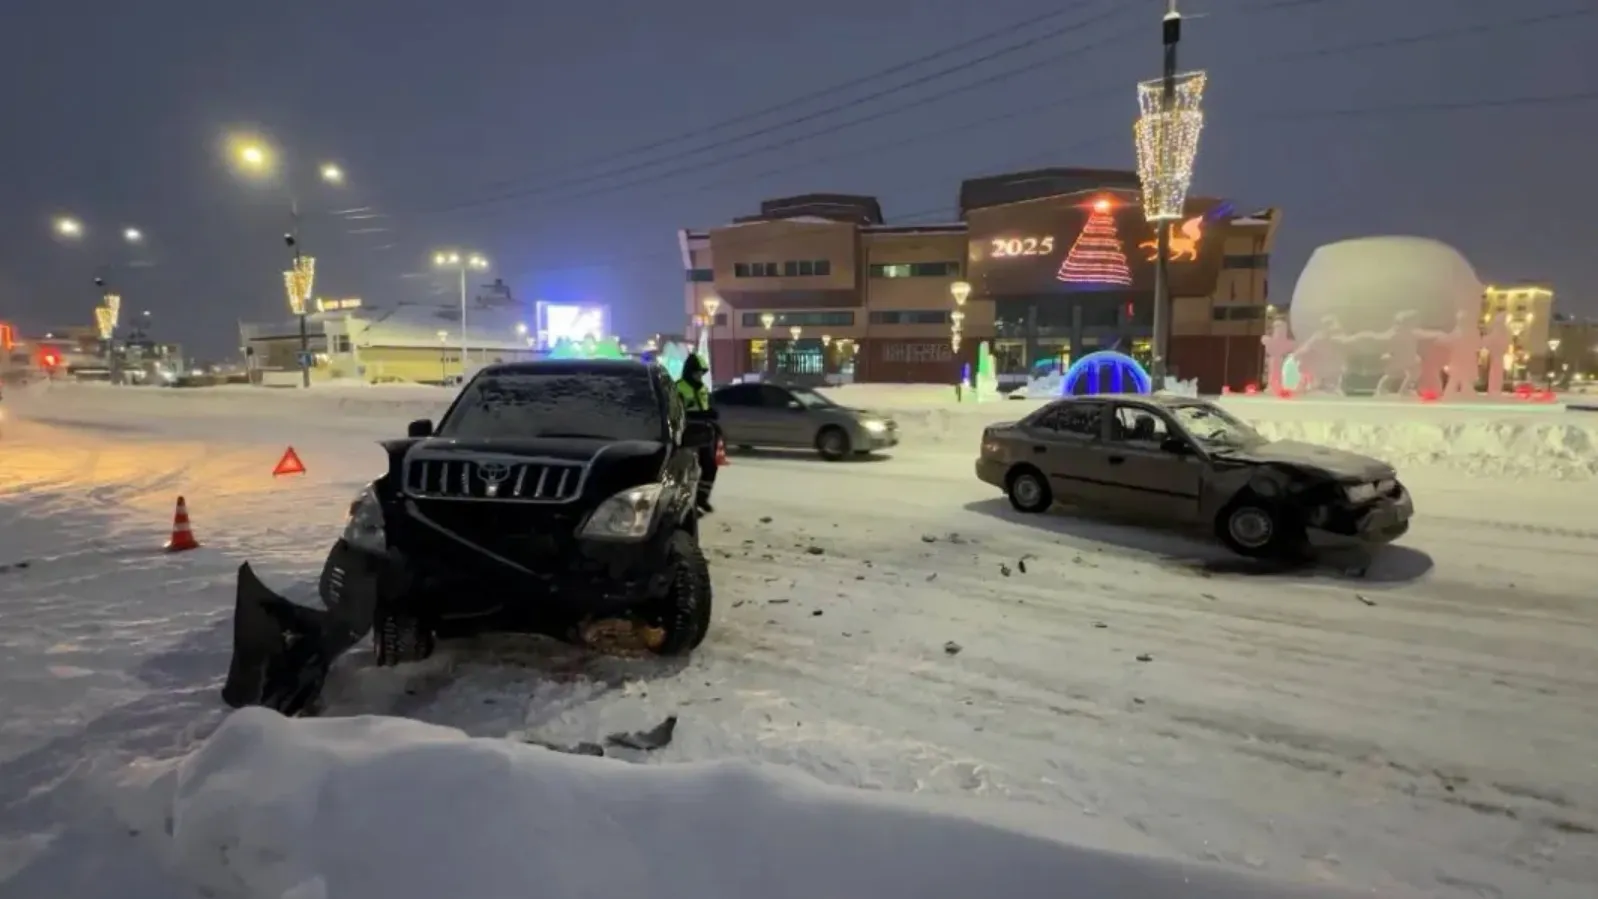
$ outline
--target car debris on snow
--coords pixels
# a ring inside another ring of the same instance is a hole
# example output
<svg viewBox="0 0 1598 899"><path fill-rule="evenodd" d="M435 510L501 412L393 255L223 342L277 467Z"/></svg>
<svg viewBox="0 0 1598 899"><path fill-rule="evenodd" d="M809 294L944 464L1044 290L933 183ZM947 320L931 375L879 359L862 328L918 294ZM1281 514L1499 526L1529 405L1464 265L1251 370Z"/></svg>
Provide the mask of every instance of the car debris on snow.
<svg viewBox="0 0 1598 899"><path fill-rule="evenodd" d="M952 640L945 643L943 647L946 654L951 655L955 655L962 651L963 647L958 643Z"/></svg>
<svg viewBox="0 0 1598 899"><path fill-rule="evenodd" d="M606 746L641 751L651 751L670 746L678 720L677 715L670 715L659 724L646 731L620 732L609 734L602 744L589 741L584 741L573 744L559 744L528 738L523 742L566 754L605 757Z"/></svg>

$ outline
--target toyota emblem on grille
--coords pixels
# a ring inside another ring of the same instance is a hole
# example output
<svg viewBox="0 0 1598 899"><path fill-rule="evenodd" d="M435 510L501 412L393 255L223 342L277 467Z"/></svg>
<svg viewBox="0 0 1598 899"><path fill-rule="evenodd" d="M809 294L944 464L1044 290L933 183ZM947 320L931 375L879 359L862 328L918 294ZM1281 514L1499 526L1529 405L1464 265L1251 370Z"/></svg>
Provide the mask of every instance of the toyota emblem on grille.
<svg viewBox="0 0 1598 899"><path fill-rule="evenodd" d="M479 478L484 482L486 496L492 498L497 496L499 488L510 476L510 467L502 463L484 463L479 465L477 469Z"/></svg>

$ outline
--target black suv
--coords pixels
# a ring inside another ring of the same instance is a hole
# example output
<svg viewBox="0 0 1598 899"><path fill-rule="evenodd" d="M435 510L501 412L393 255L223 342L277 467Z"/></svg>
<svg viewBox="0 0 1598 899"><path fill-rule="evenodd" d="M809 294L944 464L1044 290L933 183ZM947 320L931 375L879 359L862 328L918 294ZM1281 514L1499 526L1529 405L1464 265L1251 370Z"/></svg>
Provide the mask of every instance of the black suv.
<svg viewBox="0 0 1598 899"><path fill-rule="evenodd" d="M581 645L595 645L620 635L661 656L687 653L701 644L709 627L712 598L708 567L699 546L695 494L701 474L698 451L714 442L714 426L686 415L669 374L658 365L616 360L548 360L486 367L468 382L436 426L429 420L411 422L407 438L384 442L389 469L354 499L344 531L328 557L319 587L327 612L295 606L262 586L246 565L240 571L234 657L224 697L230 705L303 706L314 700L331 660L371 630L379 666L419 660L431 654L437 639L491 632L538 633Z"/></svg>

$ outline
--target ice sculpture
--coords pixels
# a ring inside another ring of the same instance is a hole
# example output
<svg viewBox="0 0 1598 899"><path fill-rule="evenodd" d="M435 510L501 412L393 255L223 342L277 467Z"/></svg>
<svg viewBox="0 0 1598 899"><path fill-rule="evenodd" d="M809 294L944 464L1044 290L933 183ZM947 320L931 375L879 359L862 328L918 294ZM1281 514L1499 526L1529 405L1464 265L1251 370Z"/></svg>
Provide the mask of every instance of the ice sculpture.
<svg viewBox="0 0 1598 899"><path fill-rule="evenodd" d="M1296 346L1295 342L1289 334L1287 320L1278 319L1272 323L1270 333L1260 339L1264 349L1268 375L1267 380L1267 390L1272 393L1278 393L1287 389L1283 376L1283 372L1285 361Z"/></svg>
<svg viewBox="0 0 1598 899"><path fill-rule="evenodd" d="M1496 396L1503 392L1506 371L1510 365L1509 354L1513 345L1513 335L1509 327L1506 314L1500 311L1492 317L1486 329L1482 343L1487 355L1487 393L1491 396Z"/></svg>
<svg viewBox="0 0 1598 899"><path fill-rule="evenodd" d="M686 344L675 342L667 342L660 350L658 356L659 361L664 365L674 380L680 379L683 366L691 350Z"/></svg>
<svg viewBox="0 0 1598 899"><path fill-rule="evenodd" d="M1408 236L1383 236L1354 239L1326 245L1315 250L1297 283L1289 313L1293 333L1300 337L1300 363L1311 381L1320 389L1330 389L1334 370L1339 382L1351 355L1369 359L1382 374L1377 390L1390 389L1400 392L1439 388L1442 368L1449 358L1442 345L1450 337L1460 314L1477 315L1483 288L1469 262L1453 248L1433 239ZM1310 344L1324 342L1320 355L1304 353ZM1341 359L1329 352L1332 343L1341 344ZM1335 338L1328 332L1334 322L1340 332Z"/></svg>
<svg viewBox="0 0 1598 899"><path fill-rule="evenodd" d="M1442 395L1470 396L1475 394L1483 338L1475 315L1462 312L1458 316L1455 329L1449 336L1446 345L1448 356L1448 378Z"/></svg>

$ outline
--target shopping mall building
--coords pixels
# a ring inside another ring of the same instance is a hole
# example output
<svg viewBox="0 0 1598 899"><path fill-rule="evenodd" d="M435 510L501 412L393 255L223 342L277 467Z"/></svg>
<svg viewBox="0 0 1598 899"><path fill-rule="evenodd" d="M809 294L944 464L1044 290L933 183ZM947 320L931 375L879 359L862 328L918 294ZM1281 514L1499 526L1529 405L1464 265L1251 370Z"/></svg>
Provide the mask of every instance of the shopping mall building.
<svg viewBox="0 0 1598 899"><path fill-rule="evenodd" d="M1097 350L1114 348L1147 361L1152 327L1154 229L1142 218L1136 174L1122 170L1048 169L965 181L960 190L960 223L926 225L885 225L879 202L869 196L809 195L762 202L760 213L714 229L678 233L686 276L685 310L692 324L711 320L711 369L721 377L746 373L805 378L842 377L864 382L952 383L983 341L991 343L1001 378L1024 379L1027 373ZM1201 389L1240 388L1259 379L1269 298L1268 260L1279 215L1272 209L1242 214L1223 198L1193 197L1174 231L1169 262L1173 298L1171 368L1178 378L1198 377ZM952 284L970 283L957 352L951 345Z"/></svg>

